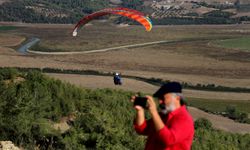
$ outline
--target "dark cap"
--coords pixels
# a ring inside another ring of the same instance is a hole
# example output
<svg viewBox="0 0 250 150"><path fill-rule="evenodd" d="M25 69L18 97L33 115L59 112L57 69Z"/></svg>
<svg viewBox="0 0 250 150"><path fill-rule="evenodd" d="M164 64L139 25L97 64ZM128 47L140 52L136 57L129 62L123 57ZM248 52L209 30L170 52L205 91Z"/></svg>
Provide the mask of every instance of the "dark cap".
<svg viewBox="0 0 250 150"><path fill-rule="evenodd" d="M182 87L180 83L176 82L169 82L165 84L160 87L160 89L153 94L154 97L158 97L158 98L164 95L164 94L171 93L182 93Z"/></svg>

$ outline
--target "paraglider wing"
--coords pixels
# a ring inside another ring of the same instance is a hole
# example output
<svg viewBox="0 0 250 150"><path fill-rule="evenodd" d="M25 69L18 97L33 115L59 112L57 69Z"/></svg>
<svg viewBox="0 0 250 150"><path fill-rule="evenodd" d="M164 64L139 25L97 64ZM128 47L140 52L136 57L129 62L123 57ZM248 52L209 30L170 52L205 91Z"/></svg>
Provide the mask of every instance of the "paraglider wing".
<svg viewBox="0 0 250 150"><path fill-rule="evenodd" d="M145 27L146 31L150 31L152 29L152 25L151 20L147 17L131 12L123 11L114 11L111 13L116 14L127 17L136 21L143 25Z"/></svg>
<svg viewBox="0 0 250 150"><path fill-rule="evenodd" d="M138 11L132 9L124 8L109 8L102 10L91 14L85 17L84 17L78 22L73 31L73 36L76 36L79 28L80 27L84 25L90 21L99 17L104 16L109 14L113 14L120 15L126 17L127 17L136 21L143 25L146 29L148 31L150 31L152 28L152 24L151 20L147 17L144 16L144 14Z"/></svg>
<svg viewBox="0 0 250 150"><path fill-rule="evenodd" d="M89 15L82 18L76 25L73 31L73 36L76 36L77 34L78 29L82 26L86 24L92 20L97 18L103 16L110 14L109 12L101 11L99 12L93 13Z"/></svg>

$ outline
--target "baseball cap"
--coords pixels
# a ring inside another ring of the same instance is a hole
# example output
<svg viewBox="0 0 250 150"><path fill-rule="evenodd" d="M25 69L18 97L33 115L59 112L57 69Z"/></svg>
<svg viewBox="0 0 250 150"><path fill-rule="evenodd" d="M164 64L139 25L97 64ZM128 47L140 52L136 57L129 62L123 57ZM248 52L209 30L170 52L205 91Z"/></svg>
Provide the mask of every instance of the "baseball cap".
<svg viewBox="0 0 250 150"><path fill-rule="evenodd" d="M178 82L169 82L165 84L160 87L153 95L154 97L158 97L158 98L164 95L164 94L171 93L182 93L182 87L180 83Z"/></svg>

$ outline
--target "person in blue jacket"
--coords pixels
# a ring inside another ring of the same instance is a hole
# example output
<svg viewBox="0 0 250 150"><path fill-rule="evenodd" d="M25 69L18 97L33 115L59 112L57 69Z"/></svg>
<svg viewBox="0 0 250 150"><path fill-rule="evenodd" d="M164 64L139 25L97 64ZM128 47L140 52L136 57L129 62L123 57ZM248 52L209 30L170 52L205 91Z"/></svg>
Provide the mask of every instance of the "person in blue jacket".
<svg viewBox="0 0 250 150"><path fill-rule="evenodd" d="M121 77L119 73L115 73L114 78L114 84L117 85L121 85L122 84L121 79Z"/></svg>

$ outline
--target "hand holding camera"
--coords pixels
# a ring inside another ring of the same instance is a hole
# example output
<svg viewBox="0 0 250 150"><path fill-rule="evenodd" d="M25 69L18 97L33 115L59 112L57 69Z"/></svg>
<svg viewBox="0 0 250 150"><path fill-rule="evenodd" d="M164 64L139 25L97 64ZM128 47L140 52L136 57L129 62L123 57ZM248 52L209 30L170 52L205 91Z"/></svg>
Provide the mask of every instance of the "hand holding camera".
<svg viewBox="0 0 250 150"><path fill-rule="evenodd" d="M134 106L134 108L138 111L140 111L146 109L153 113L153 112L157 112L157 109L156 104L151 96L144 96L146 97L138 96L133 96L131 100L133 102Z"/></svg>
<svg viewBox="0 0 250 150"><path fill-rule="evenodd" d="M134 102L133 100L135 108L137 106L143 107L141 108L145 109L147 108L147 99L149 98L145 97L143 97L137 96L133 98Z"/></svg>

